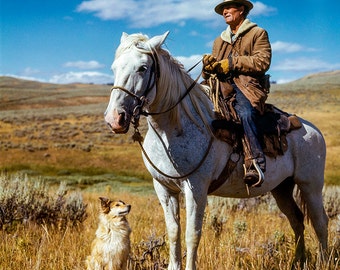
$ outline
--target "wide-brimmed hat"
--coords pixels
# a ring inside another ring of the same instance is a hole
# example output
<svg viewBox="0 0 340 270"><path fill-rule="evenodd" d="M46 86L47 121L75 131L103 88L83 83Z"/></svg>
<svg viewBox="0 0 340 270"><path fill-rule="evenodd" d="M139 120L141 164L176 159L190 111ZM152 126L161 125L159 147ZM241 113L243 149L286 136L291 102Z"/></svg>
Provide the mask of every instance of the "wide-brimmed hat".
<svg viewBox="0 0 340 270"><path fill-rule="evenodd" d="M215 12L221 15L223 14L223 10L225 6L226 6L234 4L238 5L242 5L248 8L248 11L252 9L253 7L253 5L250 1L246 0L225 0L222 3L218 4L215 8Z"/></svg>

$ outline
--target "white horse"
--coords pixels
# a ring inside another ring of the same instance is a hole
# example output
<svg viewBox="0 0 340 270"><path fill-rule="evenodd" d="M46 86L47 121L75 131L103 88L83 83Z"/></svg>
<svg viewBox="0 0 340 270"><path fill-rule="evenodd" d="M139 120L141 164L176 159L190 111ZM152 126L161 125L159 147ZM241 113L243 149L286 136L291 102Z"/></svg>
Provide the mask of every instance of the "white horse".
<svg viewBox="0 0 340 270"><path fill-rule="evenodd" d="M328 219L323 206L322 190L324 182L325 144L322 134L310 123L302 119L302 127L287 134L288 148L285 154L276 158L266 157L267 165L264 182L261 187L250 188L250 196L243 181L243 158L237 161L233 154L232 147L214 136L210 124L214 118L213 105L200 84L196 83L183 68L183 66L161 47L169 32L151 39L141 34L128 35L123 33L112 67L114 74L114 84L105 116L105 120L114 133L126 133L132 121L137 128L139 115L147 115L148 129L142 148L144 163L152 176L155 190L163 208L170 247L169 269L181 269L180 213L179 194L184 193L186 208L186 270L196 269L197 251L201 235L203 218L208 194L226 197L242 198L257 196L271 191L281 211L286 215L295 234L297 260L303 260L305 248L304 239L304 214L297 205L293 197L293 189L297 185L322 249L326 251L328 234ZM228 162L235 165L233 169L225 169ZM220 184L221 174L225 174L226 181Z"/></svg>

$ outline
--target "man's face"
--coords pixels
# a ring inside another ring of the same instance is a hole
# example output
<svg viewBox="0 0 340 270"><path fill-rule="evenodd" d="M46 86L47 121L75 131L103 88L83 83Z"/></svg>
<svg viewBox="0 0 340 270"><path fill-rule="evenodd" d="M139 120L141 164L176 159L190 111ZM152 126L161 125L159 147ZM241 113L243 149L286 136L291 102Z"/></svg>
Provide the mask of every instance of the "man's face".
<svg viewBox="0 0 340 270"><path fill-rule="evenodd" d="M243 18L242 14L244 13L244 7L242 6L230 5L228 5L224 7L223 12L222 14L225 19L226 23L232 26L235 26L242 22Z"/></svg>

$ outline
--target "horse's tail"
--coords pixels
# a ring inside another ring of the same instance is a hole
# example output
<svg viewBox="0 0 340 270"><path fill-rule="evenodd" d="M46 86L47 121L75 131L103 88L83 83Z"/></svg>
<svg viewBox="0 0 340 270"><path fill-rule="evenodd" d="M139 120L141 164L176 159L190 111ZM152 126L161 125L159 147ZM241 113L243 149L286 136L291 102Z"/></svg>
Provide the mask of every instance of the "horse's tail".
<svg viewBox="0 0 340 270"><path fill-rule="evenodd" d="M304 217L305 217L307 223L310 223L310 217L306 201L304 200L303 195L301 191L297 185L295 193L295 199L297 203L297 204L302 212Z"/></svg>

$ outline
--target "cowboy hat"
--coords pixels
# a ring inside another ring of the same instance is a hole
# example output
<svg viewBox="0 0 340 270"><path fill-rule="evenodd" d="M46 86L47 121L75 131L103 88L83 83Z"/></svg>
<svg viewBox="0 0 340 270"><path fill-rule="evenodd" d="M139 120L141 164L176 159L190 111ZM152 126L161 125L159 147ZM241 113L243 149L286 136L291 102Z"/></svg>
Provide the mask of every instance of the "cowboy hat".
<svg viewBox="0 0 340 270"><path fill-rule="evenodd" d="M215 8L215 12L221 15L223 14L223 10L225 6L231 5L233 4L245 6L247 9L248 7L248 11L252 9L253 7L253 5L250 1L246 0L224 0L222 3L218 4Z"/></svg>

